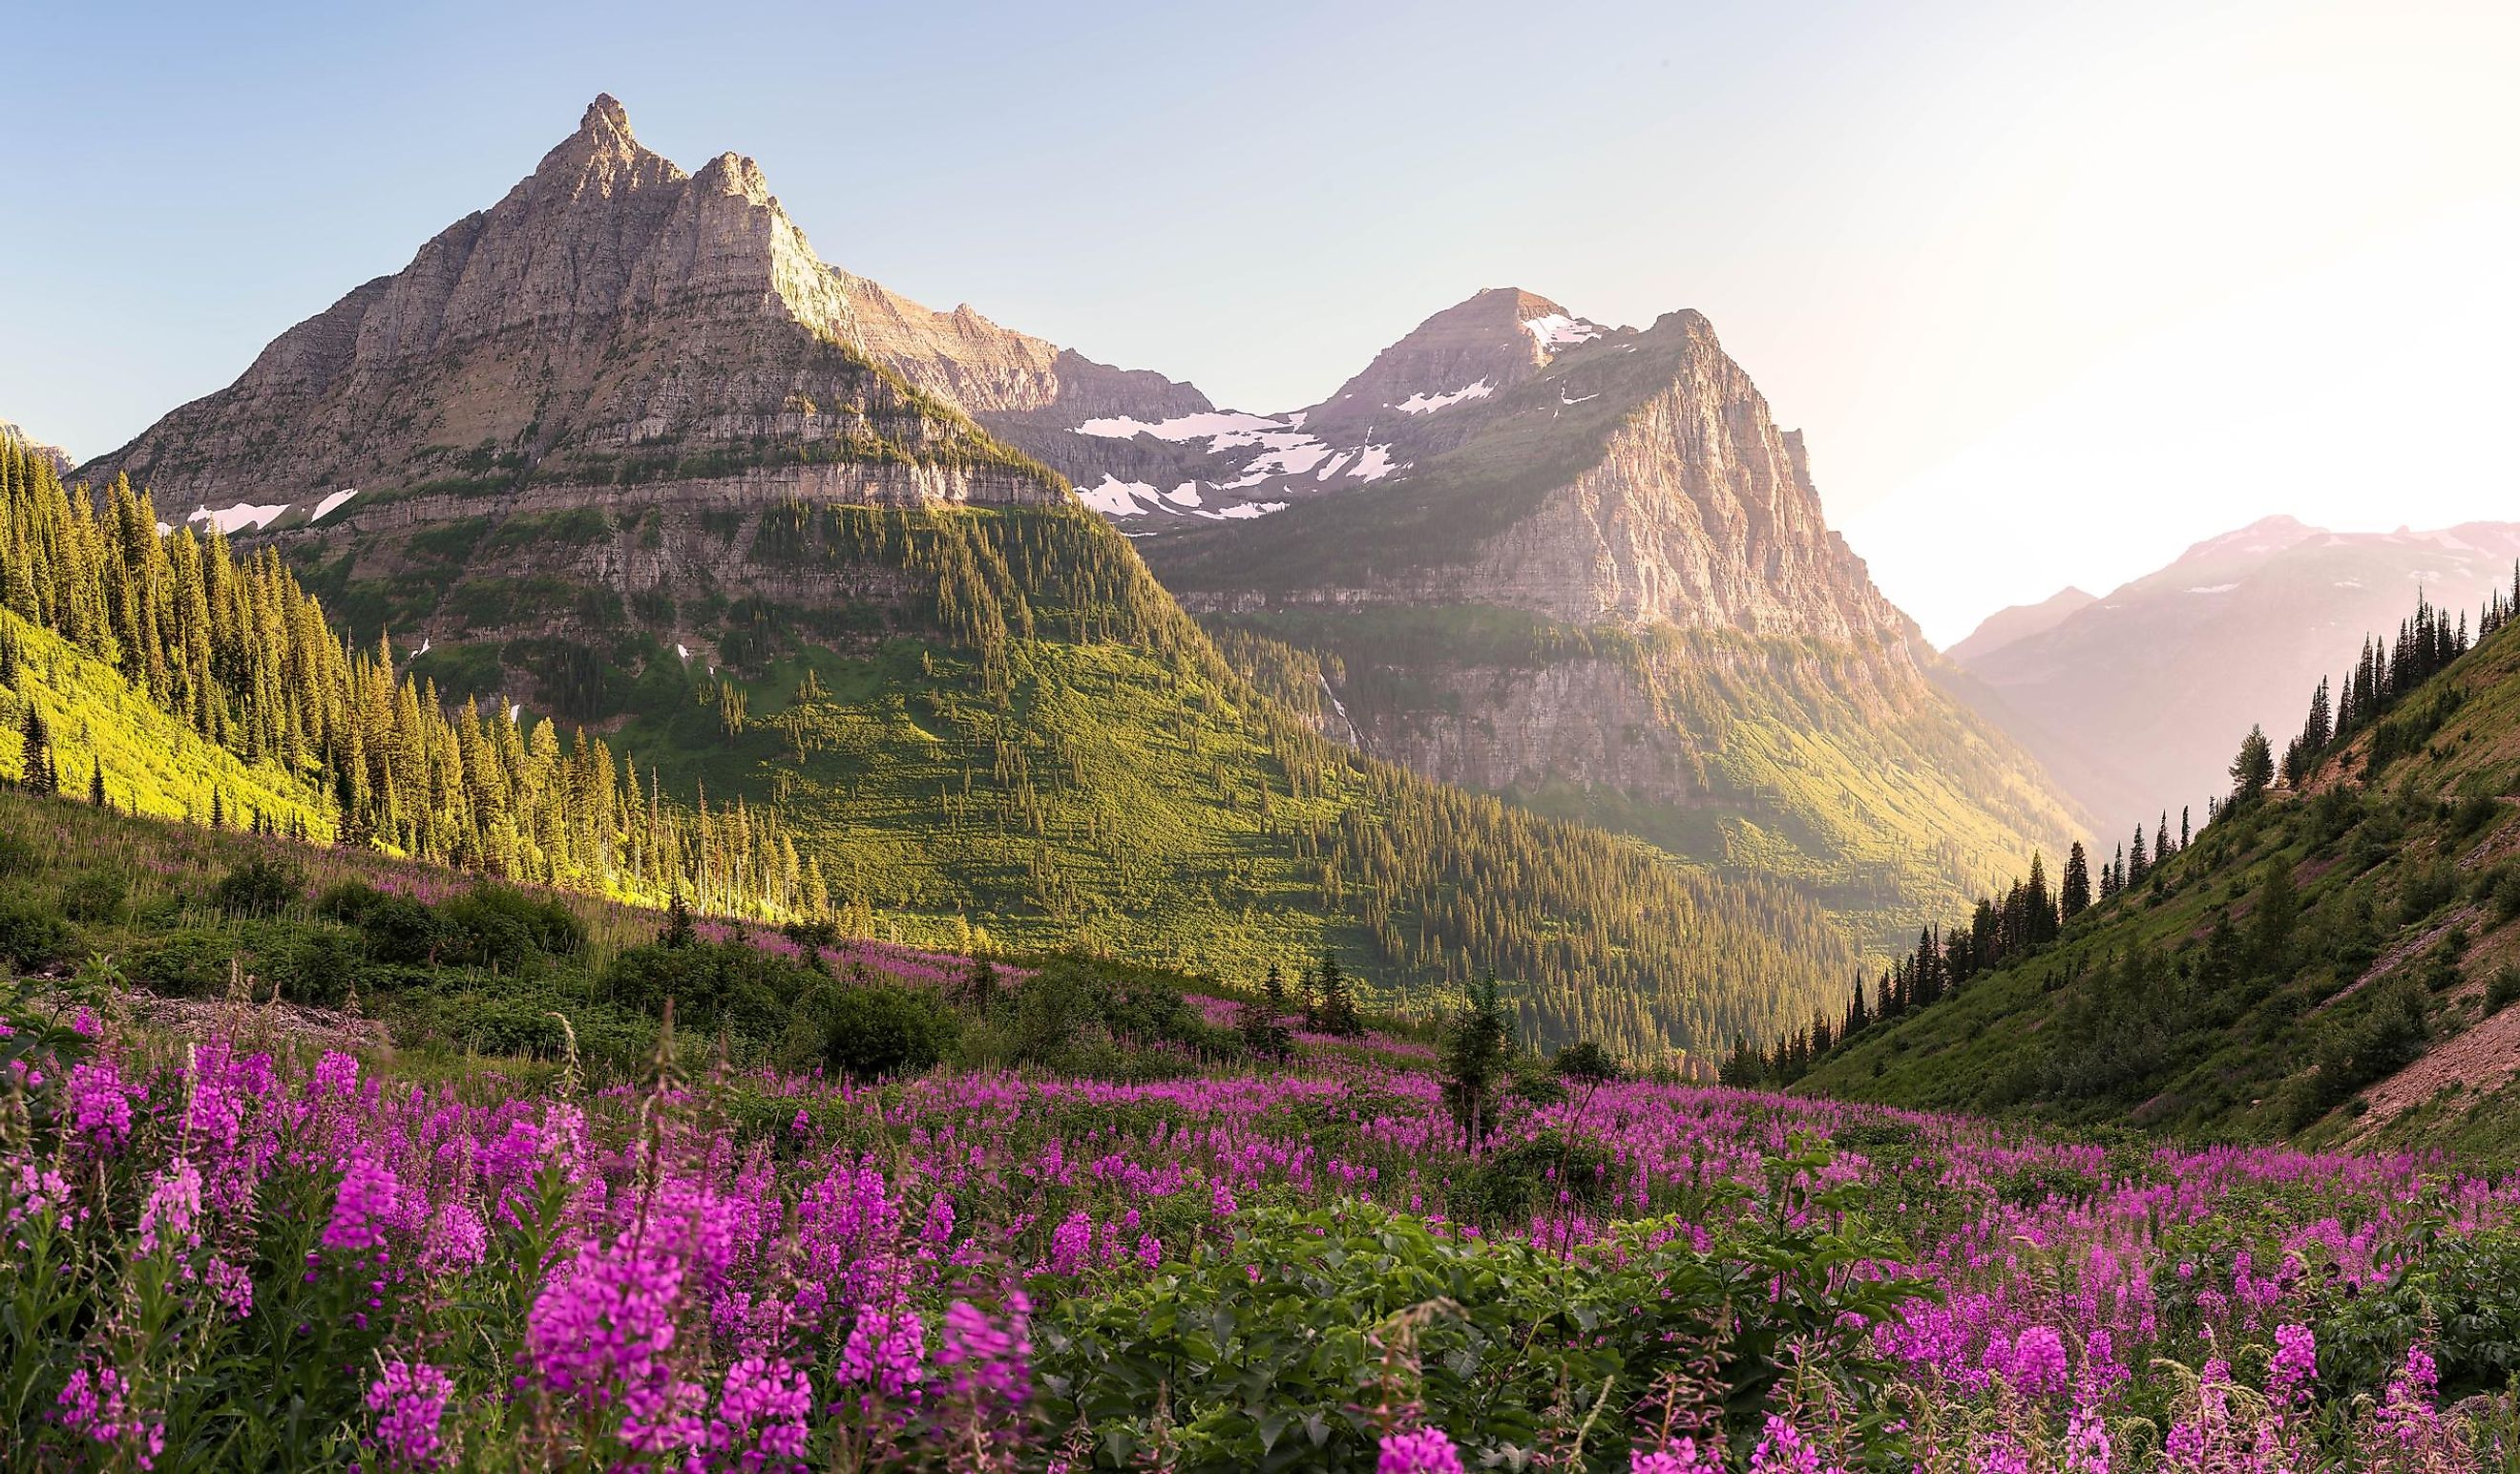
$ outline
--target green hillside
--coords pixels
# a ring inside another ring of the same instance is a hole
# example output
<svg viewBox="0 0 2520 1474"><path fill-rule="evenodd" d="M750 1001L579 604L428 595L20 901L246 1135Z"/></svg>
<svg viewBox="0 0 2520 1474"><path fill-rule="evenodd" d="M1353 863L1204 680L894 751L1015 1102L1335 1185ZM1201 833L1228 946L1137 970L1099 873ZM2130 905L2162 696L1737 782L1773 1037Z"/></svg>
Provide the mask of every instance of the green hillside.
<svg viewBox="0 0 2520 1474"><path fill-rule="evenodd" d="M395 615L405 640L428 633L413 669L448 695L525 700L593 725L668 789L777 807L847 930L926 946L1084 947L1166 964L1245 977L1339 951L1385 1005L1424 1005L1492 968L1518 986L1526 1029L1541 1037L1594 1036L1640 1056L1779 1029L1836 987L1855 954L1820 907L1785 886L1683 867L1656 847L1438 786L1325 740L1239 676L1102 520L1072 507L863 507L787 502L747 511L617 496L568 514L480 514L426 527L327 528L283 539L292 563L332 607ZM654 554L655 581L624 590L607 571Z"/></svg>
<svg viewBox="0 0 2520 1474"><path fill-rule="evenodd" d="M2520 1144L2520 1095L2509 1089L2520 1054L2520 638L2503 613L2498 630L2402 695L2364 700L2348 734L2296 753L2297 782L2229 803L2192 844L2064 925L2056 940L1925 1006L1860 1030L1802 1077L1805 1092L1901 1103L2023 1112L2068 1122L2119 1121L2209 1138L2403 1140L2484 1148Z"/></svg>

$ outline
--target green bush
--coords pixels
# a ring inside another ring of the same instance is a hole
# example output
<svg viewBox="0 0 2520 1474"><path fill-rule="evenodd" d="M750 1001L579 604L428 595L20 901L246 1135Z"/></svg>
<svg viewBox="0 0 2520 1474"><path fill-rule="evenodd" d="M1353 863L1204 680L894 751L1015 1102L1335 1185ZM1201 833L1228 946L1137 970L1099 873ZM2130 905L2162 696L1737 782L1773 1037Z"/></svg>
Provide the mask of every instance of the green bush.
<svg viewBox="0 0 2520 1474"><path fill-rule="evenodd" d="M791 1019L785 1060L792 1067L819 1065L832 1075L854 1080L870 1080L931 1068L947 1055L958 1032L956 1017L934 994L888 986L856 986L832 983L820 986L799 1000Z"/></svg>
<svg viewBox="0 0 2520 1474"><path fill-rule="evenodd" d="M240 863L211 887L207 900L212 908L231 916L275 916L301 898L303 887L302 875L295 865L277 857L255 856Z"/></svg>
<svg viewBox="0 0 2520 1474"><path fill-rule="evenodd" d="M61 960L70 952L76 937L73 930L53 908L39 902L15 898L0 902L0 958L17 971L34 970Z"/></svg>
<svg viewBox="0 0 2520 1474"><path fill-rule="evenodd" d="M673 1001L677 1028L705 1033L721 1030L754 1041L778 1040L786 1031L795 1002L825 982L822 973L739 942L696 942L679 948L653 944L628 949L607 965L596 982L599 998L651 1018L659 1017L668 999Z"/></svg>
<svg viewBox="0 0 2520 1474"><path fill-rule="evenodd" d="M129 978L158 992L200 997L217 996L227 991L232 965L242 953L236 937L224 931L199 928L168 933L139 946L127 960L126 969Z"/></svg>
<svg viewBox="0 0 2520 1474"><path fill-rule="evenodd" d="M131 884L130 877L118 870L99 869L80 871L65 882L62 892L62 910L65 916L75 921L94 924L114 924L124 919L128 907Z"/></svg>

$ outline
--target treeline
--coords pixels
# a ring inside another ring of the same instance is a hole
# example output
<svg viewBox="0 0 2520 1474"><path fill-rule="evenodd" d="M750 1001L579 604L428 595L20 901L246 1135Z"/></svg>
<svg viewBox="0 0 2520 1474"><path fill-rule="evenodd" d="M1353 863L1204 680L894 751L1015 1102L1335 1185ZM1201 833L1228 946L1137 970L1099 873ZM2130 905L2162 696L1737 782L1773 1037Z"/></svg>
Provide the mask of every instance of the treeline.
<svg viewBox="0 0 2520 1474"><path fill-rule="evenodd" d="M161 525L150 498L119 477L100 494L66 487L48 459L0 437L0 607L116 671L154 704L249 764L264 764L308 784L338 839L521 880L653 900L680 892L707 910L773 915L823 910L823 880L772 817L749 809L670 802L597 737L468 703L448 712L431 686L397 677L387 642L363 650L333 631L320 604L268 548L240 561L217 531ZM112 802L115 777L101 753L88 773L61 772L39 728L27 730L22 768L34 782ZM213 816L243 827L264 827L264 818L213 795ZM0 647L1 675L18 679L10 645Z"/></svg>
<svg viewBox="0 0 2520 1474"><path fill-rule="evenodd" d="M1869 982L1860 975L1842 1013L1821 1013L1761 1049L1739 1036L1723 1071L1728 1082L1748 1085L1792 1083L1836 1050L1873 1026L1942 1001L1972 979L2046 949L2077 916L2145 884L2156 870L2191 843L2190 815L2184 809L2175 838L2165 811L2149 828L2140 823L2093 876L2082 842L2072 845L2061 883L2050 896L2040 857L2034 855L2029 874L2001 897L1981 900L1968 925L1924 930L1915 949ZM2484 602L2471 639L2466 615L2453 616L2422 596L2394 640L2369 636L2339 690L2323 679L2314 693L2308 720L2278 766L2263 728L2252 727L2228 770L2231 791L2208 806L2208 825L2254 807L2279 777L2296 785L2355 736L2377 725L2366 771L2376 772L2430 734L2455 705L2457 692L2445 689L2416 720L2378 725L2404 701L2479 643L2508 626L2520 607L2520 565L2515 565L2513 588ZM2272 894L2259 895L2261 923L2246 949L2218 932L2208 950L2205 974L2216 987L2243 974L2272 976L2288 954L2290 910L2288 878ZM2092 1092L2092 1080L2140 1073L2124 1060L2138 1057L2120 1013L2095 1022L2109 1026L2077 1068L2061 1074L2052 1094ZM2112 996L2139 1000L2162 995L2173 969L2156 957L2131 954L2117 960L2122 986ZM2371 1057L2397 1059L2403 1049L2373 1047ZM2325 1072L2331 1082L2355 1074L2340 1065Z"/></svg>
<svg viewBox="0 0 2520 1474"><path fill-rule="evenodd" d="M2366 636L2356 663L2335 687L2324 677L2314 691L2302 730L2288 742L2279 771L2286 784L2299 785L2330 753L2377 722L2407 696L2471 648L2467 616L2461 611L2453 625L2449 612L2419 596L2417 609L2401 625L2394 645L2384 636ZM2520 606L2520 562L2516 562L2510 591L2491 594L2478 613L2475 640L2481 642L2507 626ZM2374 750L2372 765L2385 766L2398 752Z"/></svg>
<svg viewBox="0 0 2520 1474"><path fill-rule="evenodd" d="M1788 886L1741 876L1713 881L1618 837L1538 817L1495 798L1432 784L1400 770L1361 761L1355 765L1365 791L1332 821L1298 832L1298 859L1320 865L1317 890L1324 910L1354 916L1381 960L1463 989L1490 969L1524 984L1516 1001L1523 1037L1549 1046L1589 1038L1632 1058L1660 1059L1677 1043L1711 1050L1736 1033L1782 1031L1855 960L1852 945L1813 902Z"/></svg>

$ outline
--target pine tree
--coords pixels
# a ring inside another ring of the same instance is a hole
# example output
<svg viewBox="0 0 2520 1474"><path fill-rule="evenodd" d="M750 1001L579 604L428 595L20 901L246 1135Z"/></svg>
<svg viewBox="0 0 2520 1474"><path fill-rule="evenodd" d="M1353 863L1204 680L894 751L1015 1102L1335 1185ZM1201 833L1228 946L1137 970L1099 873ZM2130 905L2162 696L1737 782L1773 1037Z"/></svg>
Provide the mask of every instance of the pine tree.
<svg viewBox="0 0 2520 1474"><path fill-rule="evenodd" d="M690 946L697 937L693 920L680 889L676 888L670 895L664 922L658 936L658 942L662 947L678 949Z"/></svg>
<svg viewBox="0 0 2520 1474"><path fill-rule="evenodd" d="M1511 1029L1500 1001L1498 983L1492 972L1470 986L1467 1006L1448 1023L1443 1052L1441 1088L1446 1102L1462 1132L1465 1149L1476 1150L1494 1125L1499 1085L1511 1054ZM1326 968L1326 984L1340 978L1334 968Z"/></svg>
<svg viewBox="0 0 2520 1474"><path fill-rule="evenodd" d="M2270 744L2261 726L2253 726L2228 771L2233 783L2231 801L2236 804L2249 802L2262 795L2275 776Z"/></svg>
<svg viewBox="0 0 2520 1474"><path fill-rule="evenodd" d="M2081 841L2076 840L2071 845L2061 884L2060 901L2063 919L2070 920L2092 905L2092 881L2086 850Z"/></svg>
<svg viewBox="0 0 2520 1474"><path fill-rule="evenodd" d="M89 799L92 805L99 808L108 807L108 794L105 780L102 776L101 757L92 760Z"/></svg>
<svg viewBox="0 0 2520 1474"><path fill-rule="evenodd" d="M1321 996L1318 1024L1320 1031L1337 1038L1349 1039L1362 1037L1365 1031L1349 979L1339 963L1335 954L1325 952L1320 970Z"/></svg>
<svg viewBox="0 0 2520 1474"><path fill-rule="evenodd" d="M22 729L22 784L27 792L45 795L57 793L59 785L48 729L39 712L29 702Z"/></svg>

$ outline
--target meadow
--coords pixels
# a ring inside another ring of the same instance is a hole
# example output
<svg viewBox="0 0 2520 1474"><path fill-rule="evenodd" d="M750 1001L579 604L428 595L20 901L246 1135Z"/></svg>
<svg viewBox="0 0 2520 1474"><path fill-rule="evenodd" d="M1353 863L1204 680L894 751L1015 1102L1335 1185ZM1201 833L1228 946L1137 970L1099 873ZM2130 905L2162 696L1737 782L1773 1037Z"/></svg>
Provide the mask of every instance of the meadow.
<svg viewBox="0 0 2520 1474"><path fill-rule="evenodd" d="M1423 1036L1293 1034L1290 1059L1255 1060L1071 1019L1072 1069L938 1067L875 1083L733 1064L723 1048L659 1048L646 1069L615 1074L325 1048L268 1001L222 1004L189 1041L135 1020L132 996L99 968L10 1005L0 1172L0 1413L12 1468L973 1469L2210 1470L2501 1469L2520 1447L2507 1372L2520 1333L2520 1184L2416 1156L2350 1156L2029 1135L1960 1118L1648 1081L1523 1057L1486 1139L1467 1146ZM975 1030L1029 990L1088 986L1009 970L980 1003L952 977L934 984ZM1248 1002L1195 994L1171 1000L1231 1040Z"/></svg>

